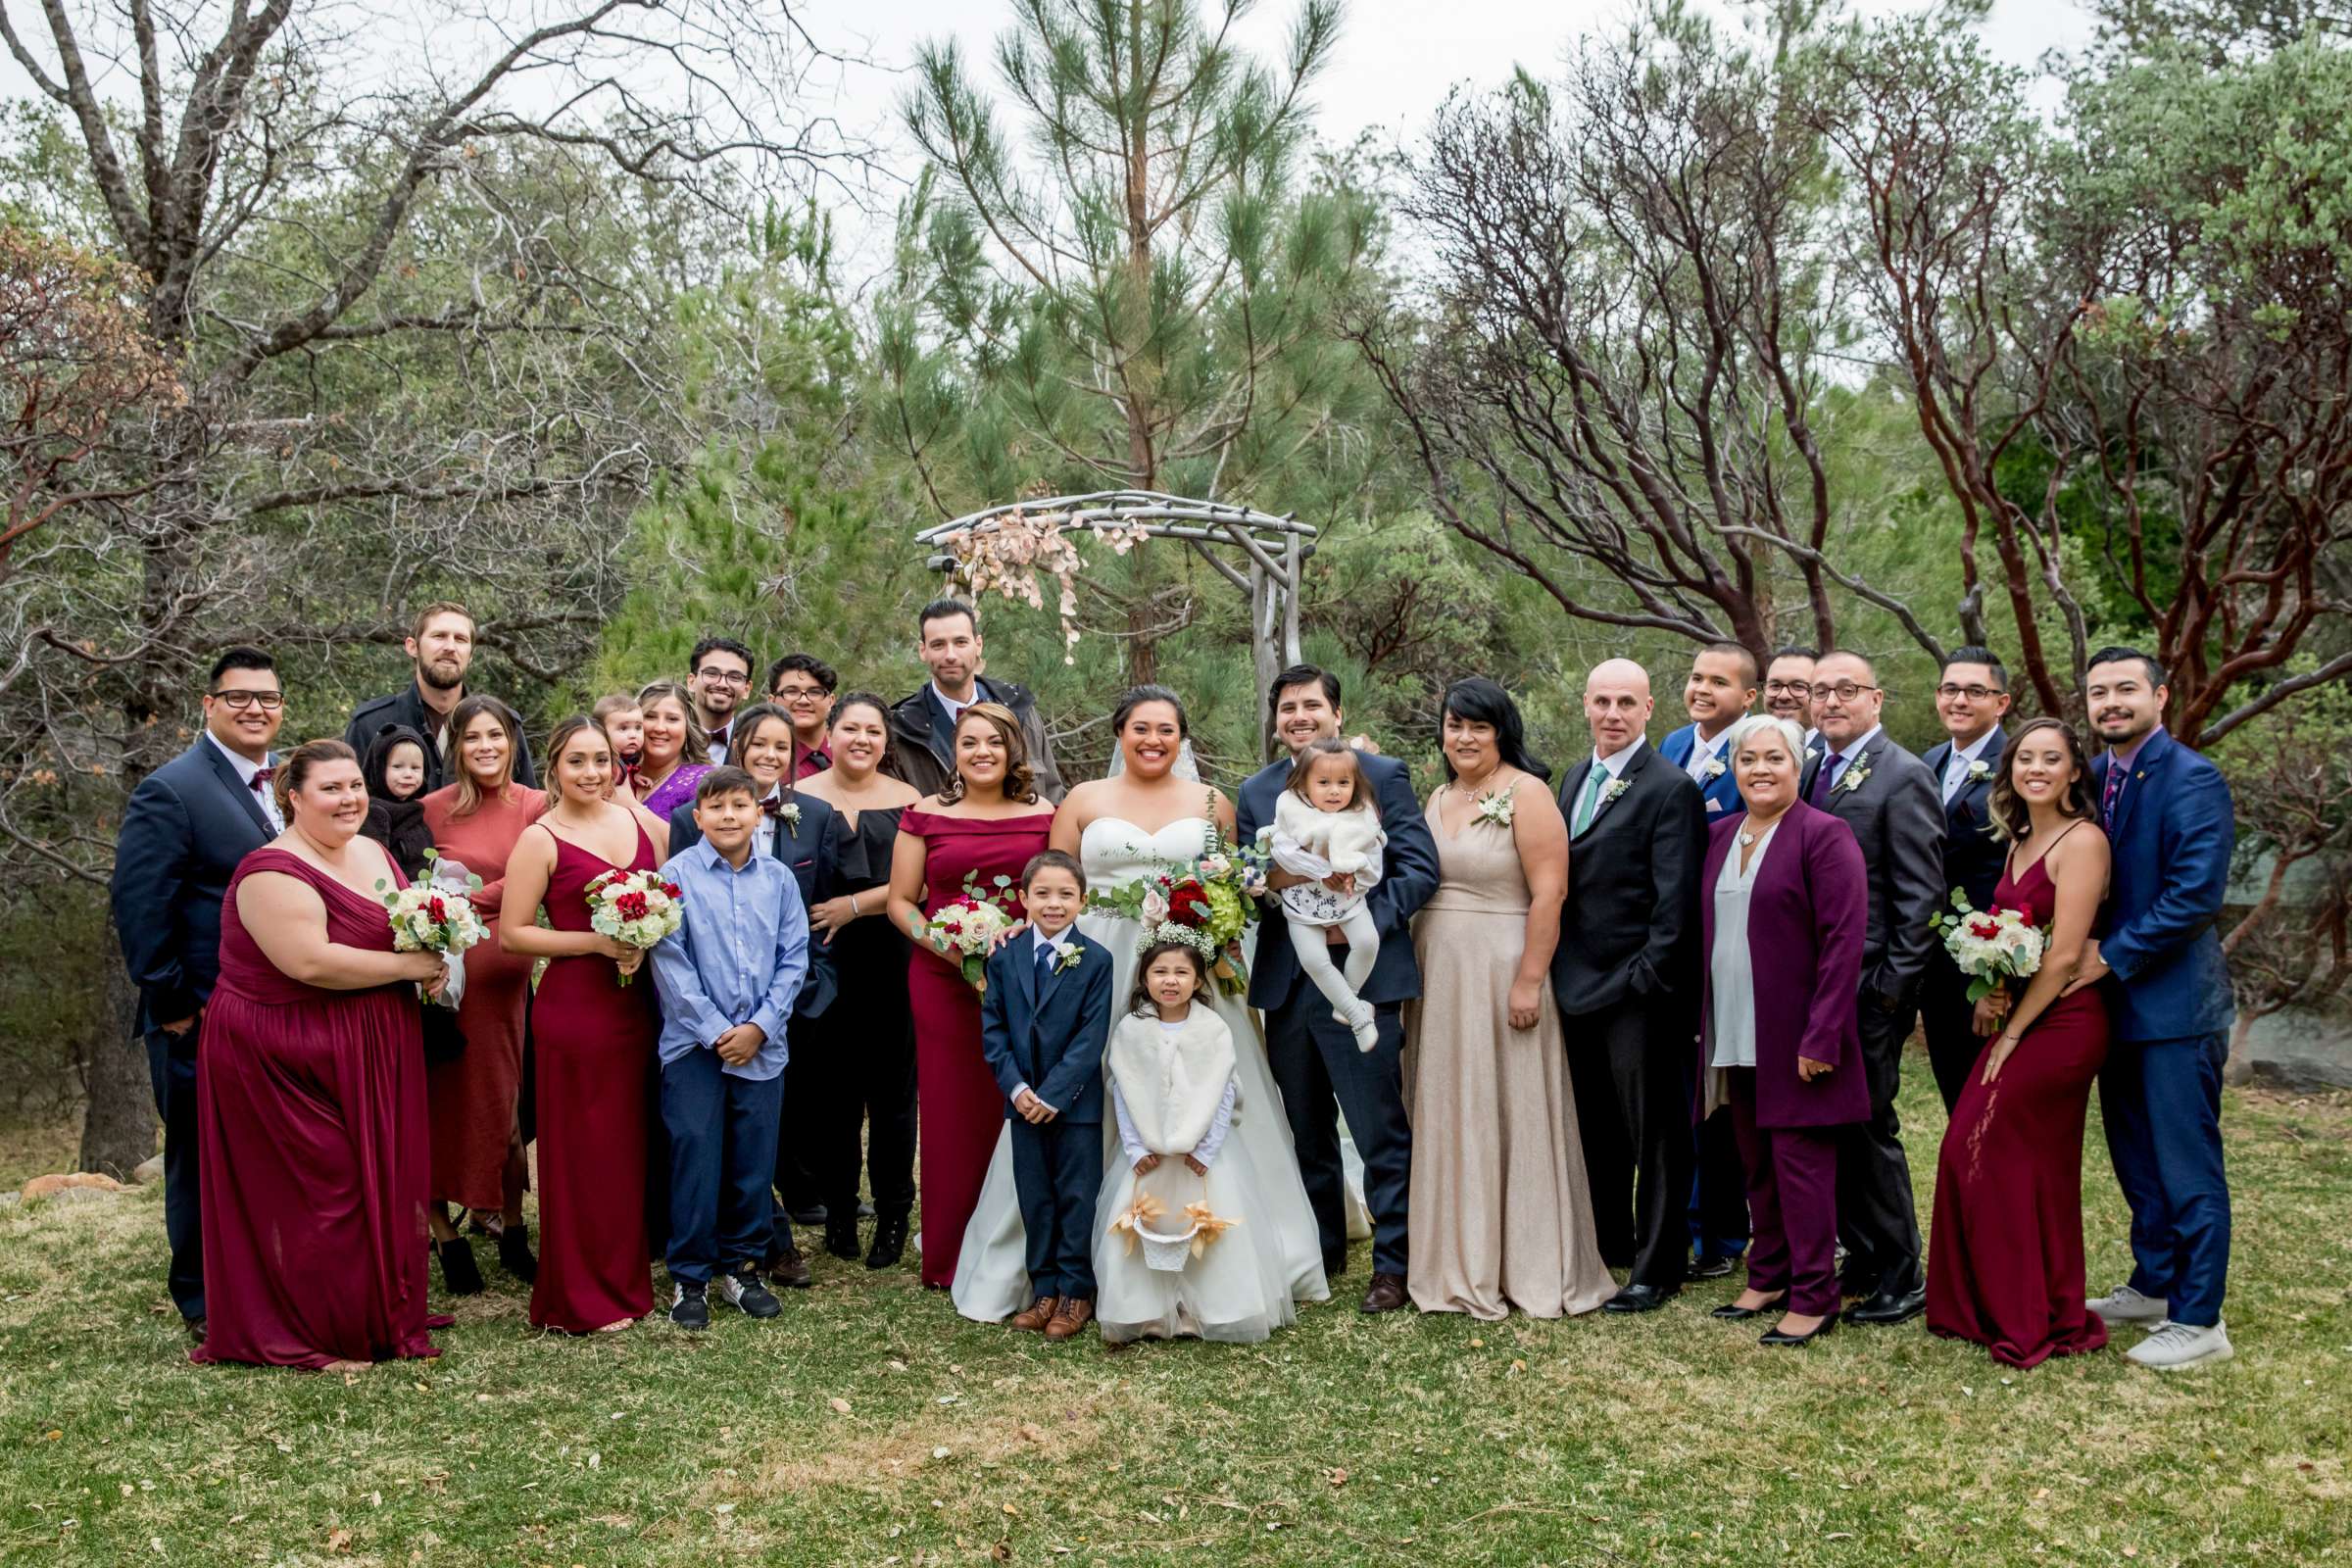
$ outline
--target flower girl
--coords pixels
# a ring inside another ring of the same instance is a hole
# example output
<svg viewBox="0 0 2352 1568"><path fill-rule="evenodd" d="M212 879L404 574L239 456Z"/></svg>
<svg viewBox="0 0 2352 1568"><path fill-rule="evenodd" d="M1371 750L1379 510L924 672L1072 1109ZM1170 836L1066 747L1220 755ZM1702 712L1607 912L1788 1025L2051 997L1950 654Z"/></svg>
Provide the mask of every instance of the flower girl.
<svg viewBox="0 0 2352 1568"><path fill-rule="evenodd" d="M1119 1143L1124 1152L1096 1211L1111 1217L1097 1246L1098 1323L1106 1343L1186 1336L1232 1343L1258 1343L1296 1315L1275 1226L1246 1224L1260 1186L1245 1141L1227 1137L1242 1114L1280 1114L1278 1107L1240 1104L1233 1035L1213 1009L1194 1000L1209 985L1208 938L1179 925L1148 929L1128 1008L1113 1027L1105 1059Z"/></svg>
<svg viewBox="0 0 2352 1568"><path fill-rule="evenodd" d="M1382 876L1385 842L1372 790L1354 751L1344 741L1329 737L1307 746L1277 801L1271 847L1277 865L1306 879L1281 890L1289 933L1300 966L1333 1006L1336 1019L1351 1029L1360 1051L1369 1053L1377 1042L1374 1008L1357 994L1379 957L1380 938L1365 899ZM1345 971L1333 962L1327 929L1336 926L1348 938ZM1336 874L1349 880L1347 892L1336 892L1323 880Z"/></svg>

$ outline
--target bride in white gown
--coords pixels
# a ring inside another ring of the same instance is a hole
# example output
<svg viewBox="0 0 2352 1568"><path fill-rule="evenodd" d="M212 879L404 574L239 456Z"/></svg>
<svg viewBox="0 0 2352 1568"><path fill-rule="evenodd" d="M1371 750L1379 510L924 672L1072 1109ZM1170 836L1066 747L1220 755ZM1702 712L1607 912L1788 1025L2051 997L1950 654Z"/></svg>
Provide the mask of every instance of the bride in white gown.
<svg viewBox="0 0 2352 1568"><path fill-rule="evenodd" d="M1113 719L1122 767L1109 778L1076 786L1055 814L1053 845L1078 855L1092 890L1107 889L1205 852L1211 840L1232 831L1231 804L1189 773L1181 702L1162 687L1139 687L1123 700ZM1249 1247L1259 1254L1259 1277L1288 1281L1291 1303L1328 1298L1318 1235L1254 1014L1242 999L1217 996L1213 1006L1234 1036L1239 1101L1227 1147L1244 1151L1253 1179L1250 1212L1216 1245ZM1000 1140L962 1244L951 1297L959 1314L978 1321L998 1322L1031 1304L1023 1236L1006 1133ZM1080 917L1081 930L1110 951L1115 963L1113 995L1124 1003L1132 985L1141 931L1137 921L1092 911ZM1105 1199L1127 1173L1114 1123L1105 1117ZM1164 1325L1141 1325L1141 1332L1174 1335L1181 1327L1172 1287ZM1113 1214L1098 1205L1098 1243ZM1267 1326L1291 1321L1287 1304Z"/></svg>

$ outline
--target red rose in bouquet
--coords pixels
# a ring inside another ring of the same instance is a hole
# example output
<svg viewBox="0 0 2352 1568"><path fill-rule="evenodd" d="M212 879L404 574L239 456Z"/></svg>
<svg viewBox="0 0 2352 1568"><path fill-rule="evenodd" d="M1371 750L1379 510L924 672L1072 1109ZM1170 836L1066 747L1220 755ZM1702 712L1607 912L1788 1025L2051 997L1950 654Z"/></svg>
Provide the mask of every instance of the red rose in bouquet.
<svg viewBox="0 0 2352 1568"><path fill-rule="evenodd" d="M1208 899L1204 889L1196 881L1188 881L1170 891L1168 918L1187 927L1200 928L1207 924L1210 913Z"/></svg>

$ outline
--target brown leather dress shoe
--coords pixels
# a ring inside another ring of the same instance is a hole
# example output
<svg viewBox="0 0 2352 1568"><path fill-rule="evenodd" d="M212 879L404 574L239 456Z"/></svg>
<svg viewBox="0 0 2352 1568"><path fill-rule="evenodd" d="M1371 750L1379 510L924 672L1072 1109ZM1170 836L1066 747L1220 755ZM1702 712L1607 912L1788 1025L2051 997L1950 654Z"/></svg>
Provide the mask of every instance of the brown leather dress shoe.
<svg viewBox="0 0 2352 1568"><path fill-rule="evenodd" d="M1378 1314L1400 1309L1408 1302L1404 1277L1396 1273L1375 1272L1359 1308L1364 1314Z"/></svg>
<svg viewBox="0 0 2352 1568"><path fill-rule="evenodd" d="M1049 1341L1064 1341L1078 1335L1094 1317L1094 1304L1091 1298L1072 1298L1062 1299L1044 1332Z"/></svg>
<svg viewBox="0 0 2352 1568"><path fill-rule="evenodd" d="M1060 1304L1059 1298L1052 1296L1039 1296L1028 1308L1014 1314L1007 1322L1012 1329L1029 1332L1046 1331Z"/></svg>
<svg viewBox="0 0 2352 1568"><path fill-rule="evenodd" d="M812 1273L808 1261L795 1246L786 1246L773 1250L765 1261L767 1278L777 1286L795 1289L807 1289L812 1285Z"/></svg>

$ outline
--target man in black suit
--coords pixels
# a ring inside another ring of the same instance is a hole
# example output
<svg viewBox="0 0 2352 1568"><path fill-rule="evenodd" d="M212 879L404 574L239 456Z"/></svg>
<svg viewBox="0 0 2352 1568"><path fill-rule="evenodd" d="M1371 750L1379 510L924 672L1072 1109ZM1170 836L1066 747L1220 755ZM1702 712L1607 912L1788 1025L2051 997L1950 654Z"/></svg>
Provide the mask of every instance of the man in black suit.
<svg viewBox="0 0 2352 1568"><path fill-rule="evenodd" d="M1938 783L1945 817L1942 880L1945 899L1954 887L1964 891L1973 909L1989 909L2003 867L2006 847L1991 835L1987 800L2004 760L2005 734L2000 724L2012 702L2004 666L1988 649L1973 646L1956 649L1945 657L1936 693L1936 710L1948 738L1924 756L1923 761ZM1948 1114L1952 1110L1984 1043L1973 1028L1974 1007L1967 998L1968 982L1939 942L1932 953L1922 984L1921 1016L1932 1069Z"/></svg>
<svg viewBox="0 0 2352 1568"><path fill-rule="evenodd" d="M364 760L372 743L386 728L407 727L426 738L424 794L454 782L457 775L449 758L458 738L448 733L450 714L469 693L466 683L474 650L475 623L469 612L454 602L436 602L417 611L404 647L413 662L413 680L403 690L361 704L349 723L344 739ZM513 774L514 783L535 788L538 784L526 738L517 722Z"/></svg>
<svg viewBox="0 0 2352 1568"><path fill-rule="evenodd" d="M273 760L270 748L283 720L283 692L271 658L258 649L236 646L216 659L202 702L204 731L187 751L140 780L127 805L120 830L111 892L112 913L129 973L140 994L139 1019L165 1133L166 1223L171 1249L170 1291L191 1334L201 1343L205 1321L196 1122L196 1066L202 1015L218 977L222 900L238 862L284 831L272 788Z"/></svg>
<svg viewBox="0 0 2352 1568"><path fill-rule="evenodd" d="M1801 786L1805 802L1846 823L1862 850L1869 875L1869 903L1858 1016L1863 1070L1868 1078L1872 1117L1839 1130L1837 1180L1838 1229L1847 1251L1843 1294L1864 1298L1844 1314L1850 1323L1897 1324L1925 1310L1924 1273L1909 1172L1894 1108L1902 1048L1912 1029L1923 976L1937 940L1928 922L1941 897L1943 815L1934 776L1917 758L1891 740L1880 725L1885 698L1869 660L1851 652L1833 651L1816 663L1812 686L1824 753L1807 764Z"/></svg>
<svg viewBox="0 0 2352 1568"><path fill-rule="evenodd" d="M1021 729L1039 799L1057 805L1066 792L1031 693L1019 685L983 677L984 652L974 608L962 600L948 598L928 603L918 613L918 655L932 677L924 687L894 704L889 714L893 740L892 765L898 776L926 796L937 794L954 774L952 747L956 723L965 708L986 700L1009 709Z"/></svg>
<svg viewBox="0 0 2352 1568"><path fill-rule="evenodd" d="M1610 660L1593 668L1585 686L1584 709L1594 750L1562 783L1559 801L1571 834L1569 885L1550 979L1560 1007L1601 1253L1614 1266L1630 1266L1629 1284L1603 1307L1618 1313L1652 1310L1680 1292L1689 1254L1687 1212L1692 1187L1693 1145L1690 1112L1691 1037L1696 1025L1695 951L1699 934L1698 884L1709 833L1703 797L1692 777L1645 745L1644 732L1654 707L1646 671L1629 660Z"/></svg>
<svg viewBox="0 0 2352 1568"><path fill-rule="evenodd" d="M1263 1012L1270 1069L1281 1092L1306 1192L1317 1222L1327 1279L1340 1277L1346 1266L1345 1196L1336 1112L1343 1112L1365 1168L1365 1200L1374 1229L1371 1282L1361 1304L1367 1313L1393 1311L1404 1305L1411 1137L1403 1105L1401 1003L1419 996L1420 978L1408 923L1439 882L1436 846L1402 762L1366 753L1359 758L1388 837L1383 877L1365 899L1382 940L1378 961L1357 995L1374 1005L1377 1040L1370 1052L1360 1051L1350 1029L1335 1020L1330 1003L1304 976L1292 946L1282 903L1268 896L1247 1000ZM1274 823L1277 798L1288 782L1296 757L1314 741L1339 736L1342 717L1339 678L1312 665L1297 665L1277 675L1270 700L1276 735L1291 754L1244 781L1237 802L1237 839L1247 847ZM1271 876L1277 889L1299 879L1276 867Z"/></svg>

